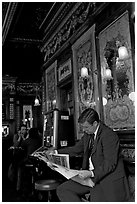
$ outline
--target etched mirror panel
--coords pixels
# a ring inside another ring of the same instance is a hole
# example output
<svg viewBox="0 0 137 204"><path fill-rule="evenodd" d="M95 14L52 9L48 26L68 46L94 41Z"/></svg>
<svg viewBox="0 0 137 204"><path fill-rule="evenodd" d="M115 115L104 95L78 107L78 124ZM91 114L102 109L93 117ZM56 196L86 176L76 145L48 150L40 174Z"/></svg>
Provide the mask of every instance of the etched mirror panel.
<svg viewBox="0 0 137 204"><path fill-rule="evenodd" d="M103 104L104 119L106 124L111 127L115 129L127 129L135 127L135 94L134 90L133 69L132 58L131 41L130 36L129 21L128 12L126 12L121 16L117 20L113 22L99 34L100 57L101 65L102 86Z"/></svg>

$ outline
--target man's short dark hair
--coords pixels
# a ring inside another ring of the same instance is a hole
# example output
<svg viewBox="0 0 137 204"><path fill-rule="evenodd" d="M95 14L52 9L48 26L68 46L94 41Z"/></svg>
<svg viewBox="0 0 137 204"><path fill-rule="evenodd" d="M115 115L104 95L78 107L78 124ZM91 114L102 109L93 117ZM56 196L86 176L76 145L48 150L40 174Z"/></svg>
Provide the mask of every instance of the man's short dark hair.
<svg viewBox="0 0 137 204"><path fill-rule="evenodd" d="M81 114L78 120L78 122L82 124L86 121L90 124L93 124L95 120L96 121L99 122L99 116L97 112L93 109L92 108L88 108L84 110Z"/></svg>

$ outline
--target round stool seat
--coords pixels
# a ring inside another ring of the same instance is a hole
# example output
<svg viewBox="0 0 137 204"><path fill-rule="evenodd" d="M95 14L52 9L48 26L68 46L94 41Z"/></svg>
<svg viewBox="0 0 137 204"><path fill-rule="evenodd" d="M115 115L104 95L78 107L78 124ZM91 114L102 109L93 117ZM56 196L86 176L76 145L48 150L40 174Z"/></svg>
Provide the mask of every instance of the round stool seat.
<svg viewBox="0 0 137 204"><path fill-rule="evenodd" d="M39 180L35 182L35 189L41 191L46 191L55 190L60 183L58 180L50 179L46 180Z"/></svg>

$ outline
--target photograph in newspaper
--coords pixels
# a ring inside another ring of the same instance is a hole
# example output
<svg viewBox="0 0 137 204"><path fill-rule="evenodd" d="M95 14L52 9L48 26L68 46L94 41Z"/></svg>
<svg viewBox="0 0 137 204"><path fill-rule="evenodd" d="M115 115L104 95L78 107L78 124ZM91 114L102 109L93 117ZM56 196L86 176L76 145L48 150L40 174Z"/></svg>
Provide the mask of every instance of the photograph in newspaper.
<svg viewBox="0 0 137 204"><path fill-rule="evenodd" d="M51 154L46 157L49 159L50 163L51 162L59 165L62 166L69 168L70 168L69 161L69 155L67 154Z"/></svg>

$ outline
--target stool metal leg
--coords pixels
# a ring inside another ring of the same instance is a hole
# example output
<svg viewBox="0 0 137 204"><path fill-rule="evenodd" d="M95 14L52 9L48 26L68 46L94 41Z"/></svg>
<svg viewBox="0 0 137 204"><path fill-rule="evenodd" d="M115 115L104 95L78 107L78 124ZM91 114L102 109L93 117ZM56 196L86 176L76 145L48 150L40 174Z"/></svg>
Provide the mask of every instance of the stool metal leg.
<svg viewBox="0 0 137 204"><path fill-rule="evenodd" d="M51 200L51 191L48 191L48 202L52 201Z"/></svg>

